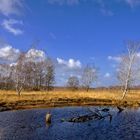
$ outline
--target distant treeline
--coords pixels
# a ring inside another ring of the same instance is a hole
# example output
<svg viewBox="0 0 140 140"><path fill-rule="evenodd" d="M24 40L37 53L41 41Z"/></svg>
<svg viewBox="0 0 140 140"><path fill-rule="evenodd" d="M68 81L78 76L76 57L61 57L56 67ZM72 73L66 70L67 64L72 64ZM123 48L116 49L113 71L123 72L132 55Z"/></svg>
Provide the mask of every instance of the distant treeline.
<svg viewBox="0 0 140 140"><path fill-rule="evenodd" d="M55 81L55 64L51 58L49 57L45 57L45 59L42 59L34 57L33 56L27 57L26 53L21 53L16 62L11 64L7 63L1 63L0 66L0 89L10 90L11 89L16 89L16 90L19 96L22 90L22 89L29 90L46 90L48 91L53 89L56 82ZM65 84L67 88L71 89L72 90L76 90L81 87L87 90L88 91L93 83L94 82L97 80L97 69L92 65L86 65L84 69L80 79L76 76L71 76L67 79Z"/></svg>
<svg viewBox="0 0 140 140"><path fill-rule="evenodd" d="M33 55L29 57L26 53L20 53L20 55L15 63L11 64L3 63L0 64L0 89L16 89L16 90L19 96L22 90L22 89L31 90L48 90L48 91L53 89L55 84L55 65L51 58L40 59L36 57ZM111 86L107 88L103 87L95 88L98 89L121 89L123 93L123 95L122 99L123 99L128 91L128 90L133 89L140 89L140 86L136 86L140 81L140 42L132 41L128 41L126 45L127 49L127 52L116 58L119 63L116 66L116 75L115 75L118 80L119 84L118 85L120 86ZM91 65L87 65L82 68L82 72L79 79L79 75L77 76L70 76L66 81L66 87L72 90L83 89L87 91L89 91L93 84L93 83L97 81L98 77L98 70L93 64Z"/></svg>
<svg viewBox="0 0 140 140"><path fill-rule="evenodd" d="M38 90L44 89L49 90L51 90L53 87L55 80L54 66L53 61L49 58L44 59L46 60L38 60L34 58L27 58L25 54L26 53L21 53L16 62L12 64L8 64L4 63L0 64L0 89L16 89L16 90L20 96L21 89Z"/></svg>

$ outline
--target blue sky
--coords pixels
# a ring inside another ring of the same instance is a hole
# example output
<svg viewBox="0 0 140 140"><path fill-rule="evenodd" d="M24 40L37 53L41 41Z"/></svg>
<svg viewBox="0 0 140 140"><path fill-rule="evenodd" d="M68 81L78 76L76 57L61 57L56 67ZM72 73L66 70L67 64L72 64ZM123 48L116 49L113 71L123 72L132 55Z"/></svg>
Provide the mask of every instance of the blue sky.
<svg viewBox="0 0 140 140"><path fill-rule="evenodd" d="M56 83L63 84L67 77L74 74L75 72L77 76L79 72L85 64L90 63L94 63L99 69L99 82L96 84L99 86L103 86L114 85L116 82L115 76L116 70L116 66L119 60L119 55L125 50L125 46L124 42L130 39L133 40L139 40L140 34L140 0L0 0L0 38L13 48L22 51L26 51L31 48L31 44L35 42L36 46L35 49L44 51L46 55L52 57L59 64L64 64L59 66L58 67L56 73ZM3 42L0 47L0 48L4 50ZM3 54L0 52L0 58L2 59ZM61 59L61 62L57 61ZM71 63L73 65L69 67Z"/></svg>

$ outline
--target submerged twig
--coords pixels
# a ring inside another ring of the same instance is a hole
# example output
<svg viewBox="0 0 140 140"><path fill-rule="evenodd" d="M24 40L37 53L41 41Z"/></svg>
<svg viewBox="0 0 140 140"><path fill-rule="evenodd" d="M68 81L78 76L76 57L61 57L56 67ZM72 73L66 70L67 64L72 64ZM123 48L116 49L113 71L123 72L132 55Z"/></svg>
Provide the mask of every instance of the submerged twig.
<svg viewBox="0 0 140 140"><path fill-rule="evenodd" d="M120 111L117 113L121 113L124 109L118 106L117 105L117 109Z"/></svg>

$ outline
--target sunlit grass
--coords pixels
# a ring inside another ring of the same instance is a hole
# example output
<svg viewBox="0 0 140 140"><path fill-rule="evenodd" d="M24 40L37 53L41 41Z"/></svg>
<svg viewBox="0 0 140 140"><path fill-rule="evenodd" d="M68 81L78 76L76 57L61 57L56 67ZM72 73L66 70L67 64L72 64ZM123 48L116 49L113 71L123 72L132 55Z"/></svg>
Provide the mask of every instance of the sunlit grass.
<svg viewBox="0 0 140 140"><path fill-rule="evenodd" d="M48 92L46 91L22 91L22 93L20 97L19 97L15 91L12 91L0 90L0 101L8 102L23 101L23 100L32 101L44 100L48 101L60 99L82 99L86 98L101 99L107 99L116 100L120 100L122 96L122 94L120 90L92 90L88 92L87 92L83 90L74 91L68 90L56 90ZM125 100L130 101L139 101L140 99L140 90L131 90L126 96Z"/></svg>

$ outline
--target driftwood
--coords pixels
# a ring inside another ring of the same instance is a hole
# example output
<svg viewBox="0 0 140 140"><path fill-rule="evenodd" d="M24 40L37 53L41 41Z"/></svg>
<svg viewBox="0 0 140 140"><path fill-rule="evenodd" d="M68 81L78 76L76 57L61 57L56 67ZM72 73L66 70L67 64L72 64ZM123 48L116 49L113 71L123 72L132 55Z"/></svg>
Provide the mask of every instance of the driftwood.
<svg viewBox="0 0 140 140"><path fill-rule="evenodd" d="M99 120L103 119L107 117L110 117L110 123L112 119L112 115L110 114L104 116L100 116L96 114L91 115L87 114L87 115L80 116L78 117L74 117L68 120L68 122L76 122L74 123L86 122L92 120Z"/></svg>
<svg viewBox="0 0 140 140"><path fill-rule="evenodd" d="M112 115L110 113L108 108L100 109L102 110L95 109L95 111L93 111L88 108L91 113L84 115L79 116L68 119L64 120L66 119L62 119L62 121L72 122L75 123L79 123L86 122L92 120L99 120L107 118L109 118L110 122L112 121ZM102 113L105 112L106 112L106 114Z"/></svg>
<svg viewBox="0 0 140 140"><path fill-rule="evenodd" d="M110 109L109 108L105 108L101 109L100 110L95 108L95 110L94 111L89 108L87 109L91 112L89 113L88 114L75 117L68 119L64 120L66 119L62 119L62 121L72 122L75 123L79 123L86 122L92 120L99 120L107 118L109 118L111 124L112 118L112 114L111 116ZM124 109L118 106L117 105L118 113L121 113Z"/></svg>

